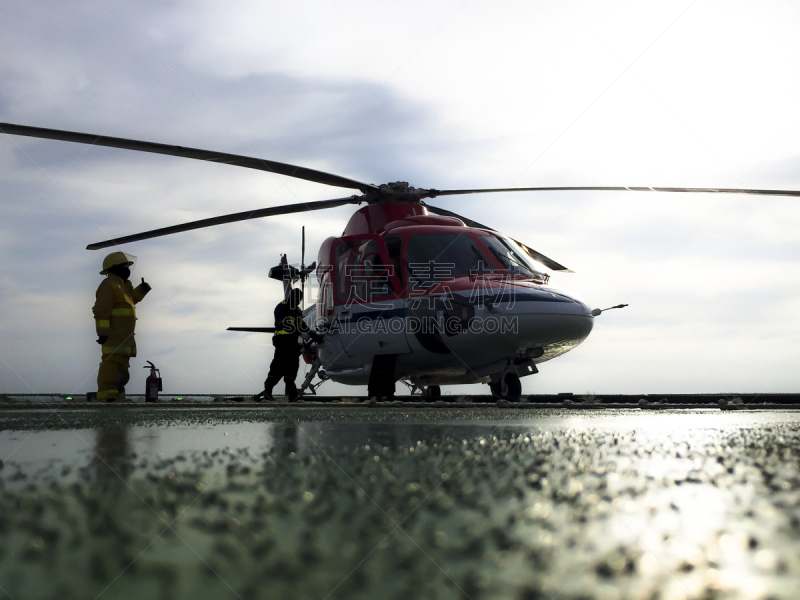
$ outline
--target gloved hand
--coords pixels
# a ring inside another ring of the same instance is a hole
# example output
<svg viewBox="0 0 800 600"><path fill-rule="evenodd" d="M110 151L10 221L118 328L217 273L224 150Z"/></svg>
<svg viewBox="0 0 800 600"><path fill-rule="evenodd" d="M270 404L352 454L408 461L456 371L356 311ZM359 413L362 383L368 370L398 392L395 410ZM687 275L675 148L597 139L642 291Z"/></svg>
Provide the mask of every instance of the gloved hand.
<svg viewBox="0 0 800 600"><path fill-rule="evenodd" d="M101 345L102 345L107 341L108 337L109 336L103 335L105 336L99 336L97 340L97 343Z"/></svg>
<svg viewBox="0 0 800 600"><path fill-rule="evenodd" d="M148 293L152 289L150 285L144 281L143 277L141 280L141 286L140 286L145 293Z"/></svg>

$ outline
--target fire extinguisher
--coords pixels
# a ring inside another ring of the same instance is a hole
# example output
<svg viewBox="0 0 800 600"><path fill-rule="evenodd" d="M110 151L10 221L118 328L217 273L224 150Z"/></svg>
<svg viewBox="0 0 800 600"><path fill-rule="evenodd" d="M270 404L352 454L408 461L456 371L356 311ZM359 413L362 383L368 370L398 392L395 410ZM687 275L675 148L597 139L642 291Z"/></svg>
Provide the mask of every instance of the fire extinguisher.
<svg viewBox="0 0 800 600"><path fill-rule="evenodd" d="M146 361L149 366L144 366L145 369L150 368L150 374L146 380L146 393L145 402L158 402L158 392L162 391L162 380L160 376L160 372L151 361Z"/></svg>

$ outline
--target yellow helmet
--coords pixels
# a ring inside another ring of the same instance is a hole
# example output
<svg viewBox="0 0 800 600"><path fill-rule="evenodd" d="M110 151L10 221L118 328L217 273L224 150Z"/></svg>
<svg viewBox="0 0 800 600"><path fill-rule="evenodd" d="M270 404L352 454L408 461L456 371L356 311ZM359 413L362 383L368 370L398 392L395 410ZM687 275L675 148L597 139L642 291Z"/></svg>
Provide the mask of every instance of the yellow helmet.
<svg viewBox="0 0 800 600"><path fill-rule="evenodd" d="M110 269L116 266L128 266L132 265L136 258L135 256L129 255L123 252L119 251L110 254L106 256L103 262L103 269L99 274L107 274Z"/></svg>

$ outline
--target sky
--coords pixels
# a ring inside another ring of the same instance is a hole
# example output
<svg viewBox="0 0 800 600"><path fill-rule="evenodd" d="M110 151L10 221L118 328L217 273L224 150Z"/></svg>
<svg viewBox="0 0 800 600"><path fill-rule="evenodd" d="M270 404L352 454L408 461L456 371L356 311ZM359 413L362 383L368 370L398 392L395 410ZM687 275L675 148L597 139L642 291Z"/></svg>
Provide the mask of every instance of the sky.
<svg viewBox="0 0 800 600"><path fill-rule="evenodd" d="M437 189L516 186L644 186L800 189L800 0L542 1L277 2L254 0L50 1L0 0L0 121L147 140L254 156L315 168L374 184L405 180L415 187ZM447 197L430 202L491 226L573 269L550 280L598 309L626 302L630 307L602 314L585 343L523 379L523 393L720 393L797 392L800 381L800 209L797 198L702 194L563 192ZM248 209L347 196L352 192L265 173L183 159L0 134L0 393L83 393L94 389L99 354L91 309L105 251L87 251L85 245L117 236ZM245 394L260 390L272 353L269 335L226 332L226 326L269 326L281 287L265 275L283 253L299 263L301 227L306 226L308 262L324 239L341 233L354 207L238 223L125 245L124 250L138 257L131 280L145 278L154 290L138 307L137 346L129 392L143 394L146 359L161 369L165 393ZM327 383L320 394L363 393L366 389ZM443 393L489 393L477 386L445 386Z"/></svg>

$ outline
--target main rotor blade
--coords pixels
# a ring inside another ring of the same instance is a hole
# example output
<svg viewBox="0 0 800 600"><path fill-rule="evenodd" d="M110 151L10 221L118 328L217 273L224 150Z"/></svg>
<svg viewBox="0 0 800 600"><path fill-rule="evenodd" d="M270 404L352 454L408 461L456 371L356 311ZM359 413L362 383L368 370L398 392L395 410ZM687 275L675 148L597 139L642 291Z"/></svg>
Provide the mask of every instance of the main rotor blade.
<svg viewBox="0 0 800 600"><path fill-rule="evenodd" d="M352 196L345 198L285 205L230 214L186 223L126 236L88 245L87 249L94 250L131 242L163 236L181 232L245 220L287 214L332 208L348 204L359 204L365 200L362 196Z"/></svg>
<svg viewBox="0 0 800 600"><path fill-rule="evenodd" d="M552 270L571 273L571 270L517 240L513 240L520 246L524 248L533 258ZM478 228L496 232L494 229L477 222L473 220L448 210L426 204L426 208L432 212L444 216L449 216L457 218L463 221L470 227Z"/></svg>
<svg viewBox="0 0 800 600"><path fill-rule="evenodd" d="M254 332L263 333L274 333L276 329L273 327L228 327L227 330L230 331Z"/></svg>
<svg viewBox="0 0 800 600"><path fill-rule="evenodd" d="M729 188L693 188L671 187L531 187L527 188L503 188L448 190L428 190L421 198L427 198L450 195L504 192L520 192L527 191L531 192L554 191L626 191L649 192L696 193L718 193L787 196L800 197L800 191L794 190L733 189Z"/></svg>
<svg viewBox="0 0 800 600"><path fill-rule="evenodd" d="M193 148L91 134L5 123L0 123L0 132L10 134L102 146L189 158L254 169L288 176L332 186L359 190L363 193L378 191L379 187L351 179L299 166L257 158Z"/></svg>

